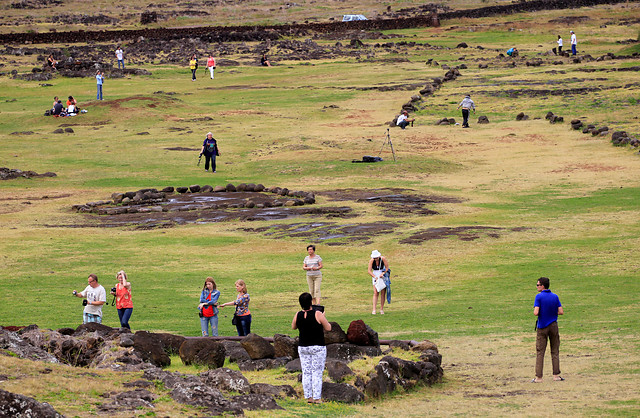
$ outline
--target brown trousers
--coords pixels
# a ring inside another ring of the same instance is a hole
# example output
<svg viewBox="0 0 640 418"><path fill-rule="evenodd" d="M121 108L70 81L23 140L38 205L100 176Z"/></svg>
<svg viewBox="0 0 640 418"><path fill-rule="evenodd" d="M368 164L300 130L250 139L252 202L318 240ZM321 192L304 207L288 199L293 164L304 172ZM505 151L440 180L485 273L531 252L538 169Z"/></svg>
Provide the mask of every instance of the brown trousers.
<svg viewBox="0 0 640 418"><path fill-rule="evenodd" d="M559 352L560 340L558 326L557 322L554 322L547 327L542 329L537 329L536 348L536 359L535 374L537 378L542 378L543 374L544 357L547 345L547 339L549 340L551 348L551 355L553 371L553 375L560 375L559 356Z"/></svg>

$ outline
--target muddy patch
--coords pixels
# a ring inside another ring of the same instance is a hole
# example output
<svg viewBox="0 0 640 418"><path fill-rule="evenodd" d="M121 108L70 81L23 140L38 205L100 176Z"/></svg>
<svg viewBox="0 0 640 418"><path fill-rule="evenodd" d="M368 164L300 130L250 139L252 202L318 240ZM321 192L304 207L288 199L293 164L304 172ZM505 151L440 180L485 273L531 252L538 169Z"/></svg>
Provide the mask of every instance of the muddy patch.
<svg viewBox="0 0 640 418"><path fill-rule="evenodd" d="M436 215L438 212L428 208L427 205L438 203L462 203L460 199L451 197L435 195L420 195L410 194L414 190L401 188L382 188L378 189L342 189L331 191L319 192L316 194L327 197L331 201L345 201L349 200L361 202L373 203L388 210L386 215L396 217L403 214Z"/></svg>
<svg viewBox="0 0 640 418"><path fill-rule="evenodd" d="M419 244L425 241L455 237L463 241L473 241L483 237L499 238L501 233L509 231L514 232L527 229L522 227L510 228L503 228L483 226L464 226L462 227L452 227L430 228L413 234L406 238L398 241L403 244Z"/></svg>
<svg viewBox="0 0 640 418"><path fill-rule="evenodd" d="M309 242L321 242L326 245L333 246L346 245L353 242L357 242L361 244L372 244L371 238L378 235L392 233L400 224L390 222L384 223L352 223L339 225L334 222L309 222L307 223L280 224L259 228L242 228L241 230L246 232L263 234L265 236L277 239L288 238L297 238L304 239Z"/></svg>

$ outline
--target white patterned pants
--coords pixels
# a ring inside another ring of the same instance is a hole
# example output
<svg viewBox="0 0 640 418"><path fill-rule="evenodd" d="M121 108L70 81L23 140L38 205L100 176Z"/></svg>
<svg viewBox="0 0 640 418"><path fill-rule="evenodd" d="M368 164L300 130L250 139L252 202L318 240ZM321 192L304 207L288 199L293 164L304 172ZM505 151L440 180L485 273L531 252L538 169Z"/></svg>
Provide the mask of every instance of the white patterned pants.
<svg viewBox="0 0 640 418"><path fill-rule="evenodd" d="M322 385L322 377L325 365L327 351L326 346L309 346L305 347L299 346L298 351L300 358L302 373L302 381L305 400L311 398L318 400L321 399Z"/></svg>

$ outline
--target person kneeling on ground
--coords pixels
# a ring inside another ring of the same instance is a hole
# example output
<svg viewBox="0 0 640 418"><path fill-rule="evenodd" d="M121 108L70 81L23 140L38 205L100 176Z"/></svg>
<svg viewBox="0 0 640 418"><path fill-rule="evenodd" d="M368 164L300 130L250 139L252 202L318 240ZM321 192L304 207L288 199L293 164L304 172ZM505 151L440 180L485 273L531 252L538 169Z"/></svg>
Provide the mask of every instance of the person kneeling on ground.
<svg viewBox="0 0 640 418"><path fill-rule="evenodd" d="M414 123L415 119L416 118L408 119L408 111L404 110L403 110L401 115L399 116L397 120L396 125L401 127L401 129L405 129L407 125L409 125L413 126L413 121Z"/></svg>

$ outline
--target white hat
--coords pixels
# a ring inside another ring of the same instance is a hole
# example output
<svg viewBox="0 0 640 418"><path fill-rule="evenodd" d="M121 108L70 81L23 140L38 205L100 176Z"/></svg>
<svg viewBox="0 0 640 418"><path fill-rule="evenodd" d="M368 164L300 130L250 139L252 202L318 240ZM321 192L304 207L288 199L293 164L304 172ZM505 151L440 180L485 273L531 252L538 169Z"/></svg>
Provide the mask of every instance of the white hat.
<svg viewBox="0 0 640 418"><path fill-rule="evenodd" d="M377 250L373 250L371 254L371 258L376 258L381 257L381 253Z"/></svg>

